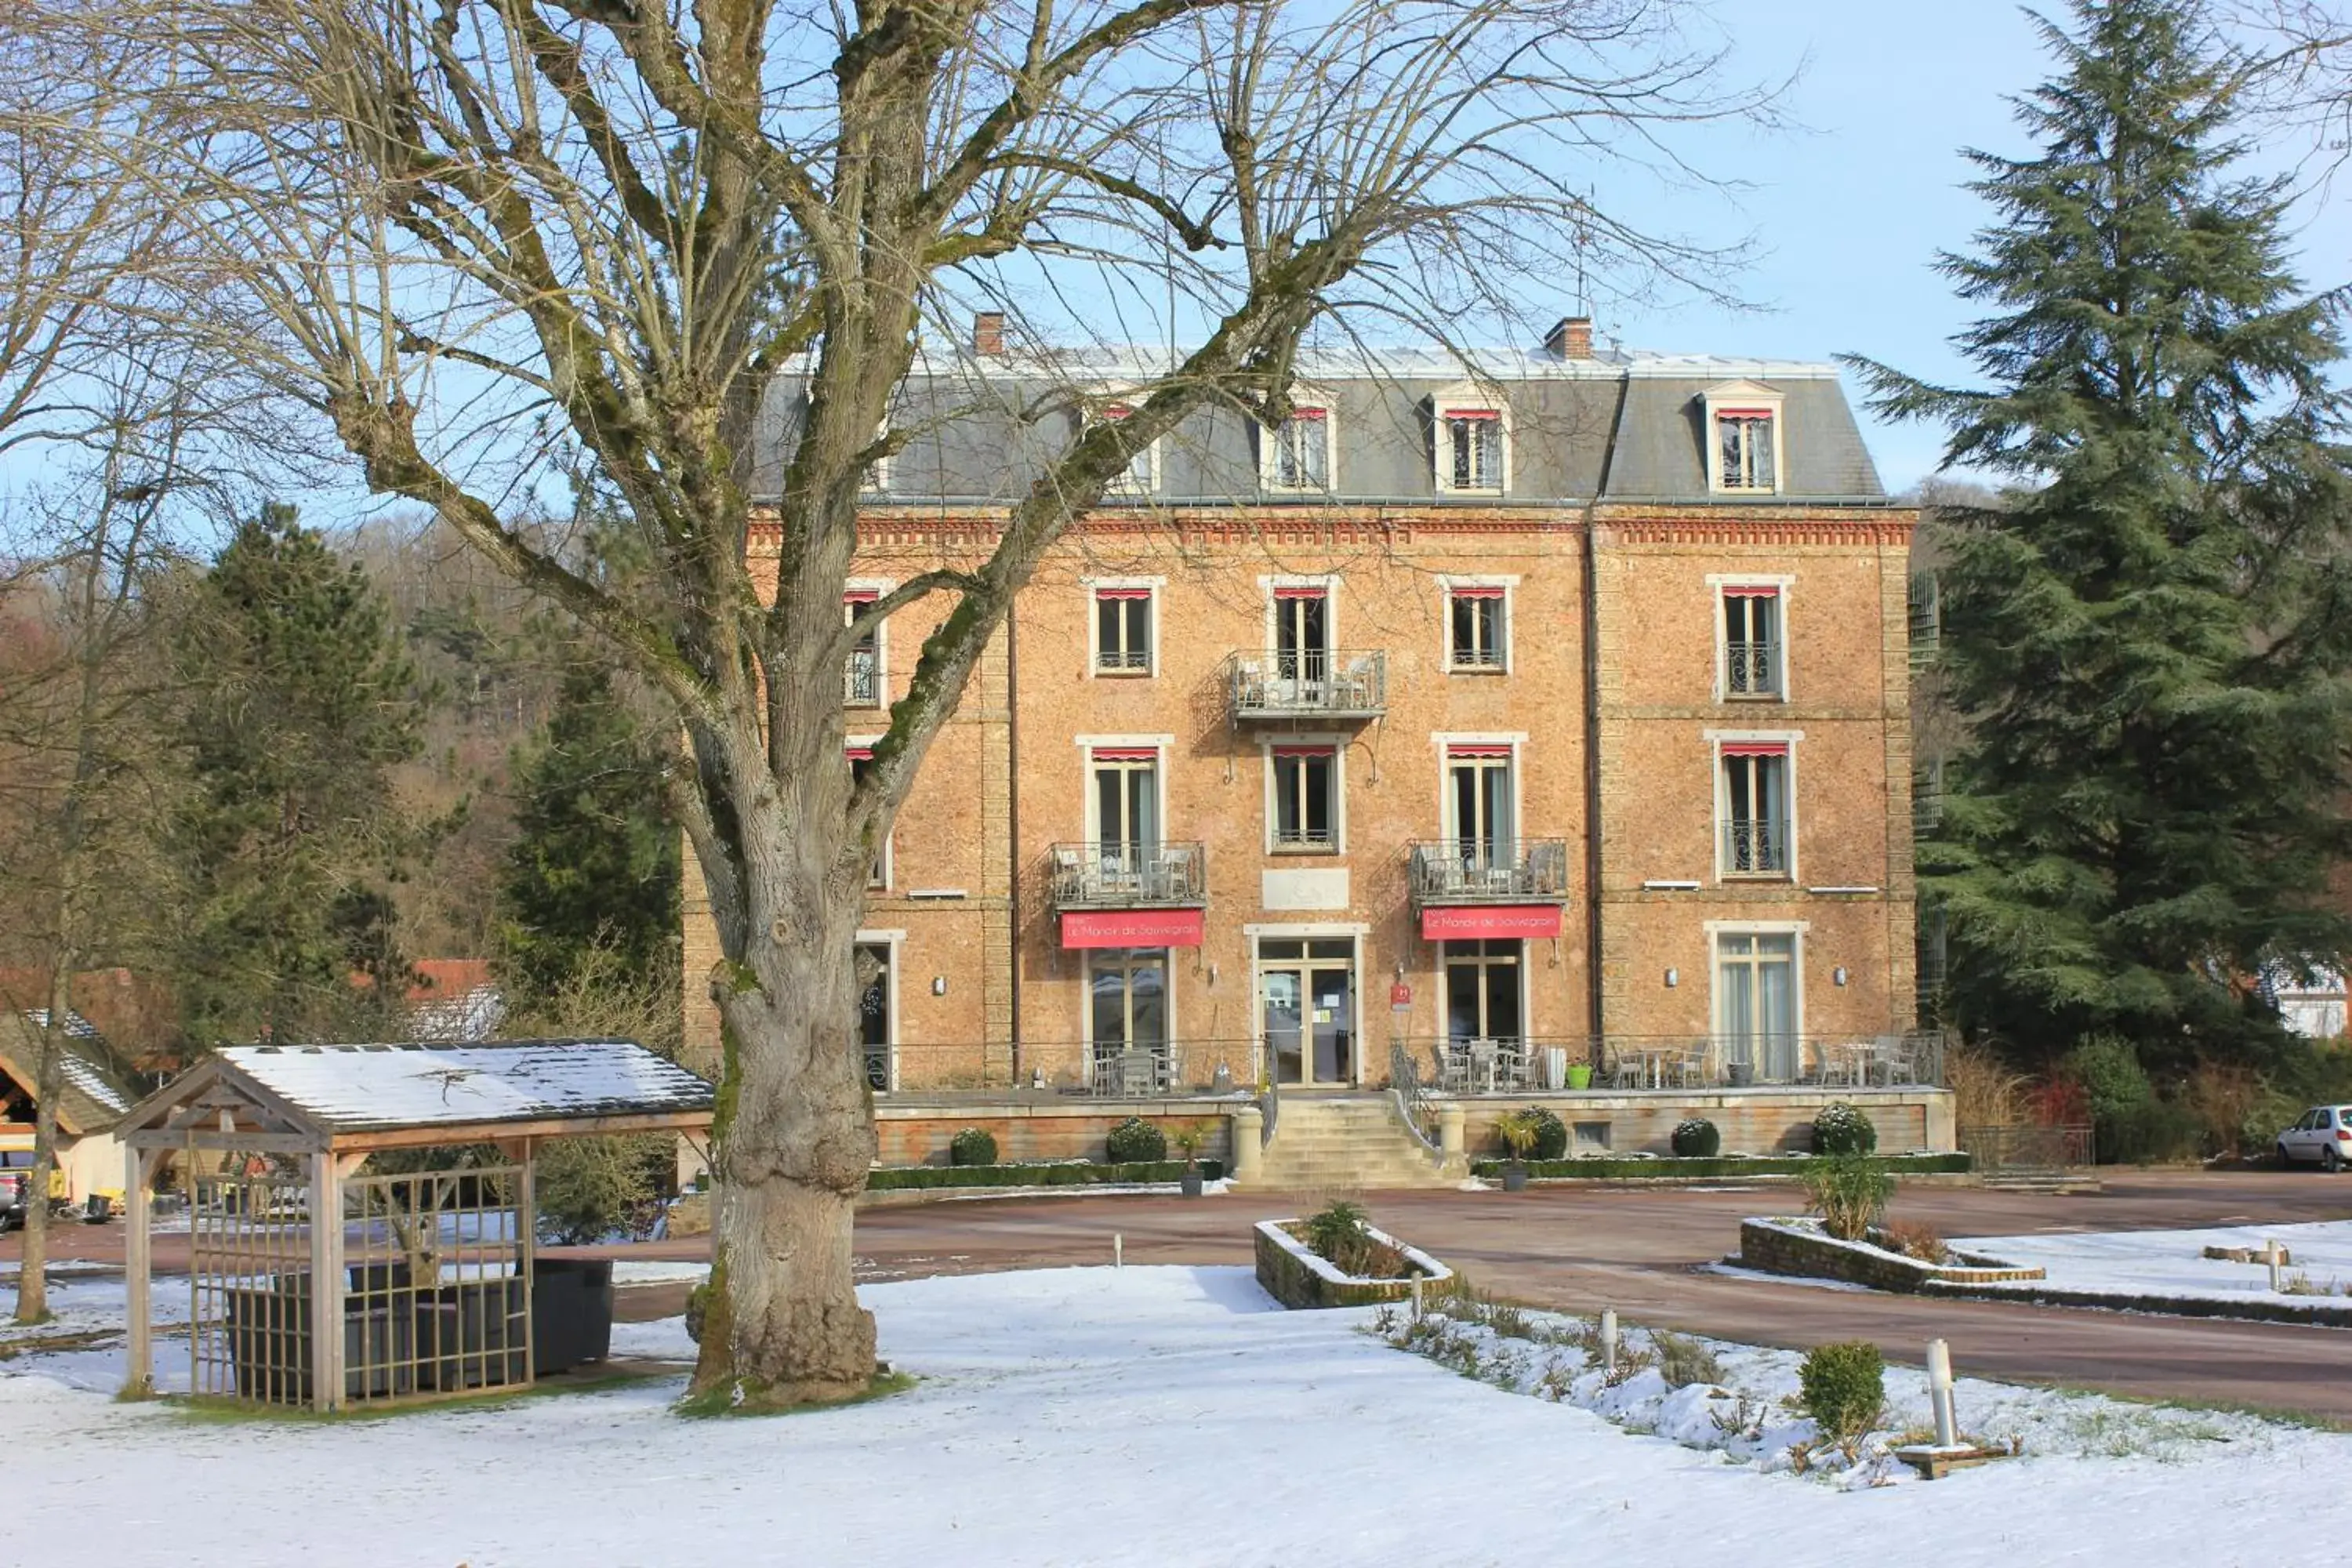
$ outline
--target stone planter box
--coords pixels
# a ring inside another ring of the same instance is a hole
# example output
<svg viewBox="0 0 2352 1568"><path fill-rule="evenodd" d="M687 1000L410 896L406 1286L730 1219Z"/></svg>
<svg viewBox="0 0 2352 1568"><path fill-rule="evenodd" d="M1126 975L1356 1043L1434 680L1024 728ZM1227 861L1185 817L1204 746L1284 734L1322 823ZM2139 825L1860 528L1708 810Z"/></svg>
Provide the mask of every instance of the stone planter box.
<svg viewBox="0 0 2352 1568"><path fill-rule="evenodd" d="M1739 1264L1768 1272L1836 1279L1892 1291L1916 1293L1931 1287L1965 1287L2001 1282L2039 1280L2045 1277L2042 1268L2010 1265L1994 1258L1959 1254L1959 1264L1935 1265L1865 1242L1847 1242L1830 1237L1811 1222L1791 1218L1752 1218L1742 1221Z"/></svg>
<svg viewBox="0 0 2352 1568"><path fill-rule="evenodd" d="M1369 1279L1344 1274L1283 1228L1298 1221L1295 1219L1260 1221L1255 1228L1255 1274L1260 1286L1287 1309L1306 1310L1372 1305L1406 1300L1412 1294L1412 1279ZM1399 1251L1418 1271L1425 1285L1452 1280L1452 1270L1433 1258L1374 1227L1366 1226L1370 1237Z"/></svg>

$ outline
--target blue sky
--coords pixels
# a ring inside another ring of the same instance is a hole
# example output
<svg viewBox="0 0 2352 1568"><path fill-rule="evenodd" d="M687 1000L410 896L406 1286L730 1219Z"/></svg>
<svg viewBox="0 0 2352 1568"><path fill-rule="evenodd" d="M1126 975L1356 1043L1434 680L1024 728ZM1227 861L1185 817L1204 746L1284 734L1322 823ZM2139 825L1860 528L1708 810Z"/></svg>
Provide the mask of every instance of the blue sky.
<svg viewBox="0 0 2352 1568"><path fill-rule="evenodd" d="M1962 147L2021 155L2030 149L2006 100L2044 79L2052 66L2025 12L2001 0L1950 0L1936 7L1902 0L1777 0L1770 5L1723 4L1715 12L1741 47L1744 69L1761 79L1810 61L1788 101L1806 130L1765 139L1730 128L1692 139L1693 159L1711 174L1742 174L1759 187L1738 195L1738 212L1704 226L1715 238L1752 232L1759 250L1740 290L1759 310L1744 312L1685 300L1615 317L1604 307L1596 329L1633 347L1802 359L1856 352L1932 380L1968 381L1969 370L1945 342L1972 313L1932 268L1937 251L1964 249L1990 211L1960 184L1971 176ZM2309 288L2335 287L2352 275L2352 208L2341 198L2305 203L2299 272ZM1866 437L1890 489L1906 489L1937 468L1943 437L1930 427L1883 426L1864 413ZM2293 135L2279 136L2283 159L2299 152ZM2063 19L2064 0L2053 0L2043 13Z"/></svg>

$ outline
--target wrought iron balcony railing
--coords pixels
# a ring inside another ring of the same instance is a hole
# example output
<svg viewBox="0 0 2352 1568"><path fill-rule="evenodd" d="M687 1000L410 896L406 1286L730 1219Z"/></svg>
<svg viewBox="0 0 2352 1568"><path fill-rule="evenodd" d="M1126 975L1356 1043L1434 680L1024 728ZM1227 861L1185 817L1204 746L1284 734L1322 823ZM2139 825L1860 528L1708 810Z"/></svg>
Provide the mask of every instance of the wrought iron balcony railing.
<svg viewBox="0 0 2352 1568"><path fill-rule="evenodd" d="M1235 654L1227 660L1225 668L1231 711L1237 720L1311 718L1367 720L1386 713L1385 653L1381 651L1310 649L1294 653Z"/></svg>
<svg viewBox="0 0 2352 1568"><path fill-rule="evenodd" d="M881 674L876 654L872 650L861 649L851 653L845 667L844 679L844 702L845 706L867 708L882 706Z"/></svg>
<svg viewBox="0 0 2352 1568"><path fill-rule="evenodd" d="M1777 641L1732 641L1727 650L1727 693L1735 698L1779 697L1781 693L1780 647Z"/></svg>
<svg viewBox="0 0 2352 1568"><path fill-rule="evenodd" d="M1727 876L1785 876L1789 869L1789 843L1786 824L1774 821L1734 820L1724 824L1723 870Z"/></svg>
<svg viewBox="0 0 2352 1568"><path fill-rule="evenodd" d="M1469 838L1418 842L1412 846L1408 870L1412 897L1416 905L1497 902L1559 903L1568 900L1569 847L1565 838L1492 839Z"/></svg>
<svg viewBox="0 0 2352 1568"><path fill-rule="evenodd" d="M1155 843L1088 842L1055 844L1050 848L1050 897L1055 910L1202 906L1206 902L1205 850L1199 842Z"/></svg>

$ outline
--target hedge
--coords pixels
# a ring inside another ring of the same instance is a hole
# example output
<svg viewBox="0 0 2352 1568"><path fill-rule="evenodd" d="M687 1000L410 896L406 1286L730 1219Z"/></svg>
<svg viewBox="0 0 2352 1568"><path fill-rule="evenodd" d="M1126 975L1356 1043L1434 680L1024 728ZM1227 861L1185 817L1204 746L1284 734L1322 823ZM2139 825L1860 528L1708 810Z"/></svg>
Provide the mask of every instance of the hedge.
<svg viewBox="0 0 2352 1568"><path fill-rule="evenodd" d="M1120 1164L1070 1162L1032 1164L898 1167L869 1170L866 1190L877 1191L949 1187L1037 1186L1173 1184L1180 1180L1186 1167L1181 1160ZM1199 1162L1203 1180L1218 1180L1224 1174L1222 1161L1204 1159Z"/></svg>
<svg viewBox="0 0 2352 1568"><path fill-rule="evenodd" d="M1587 1178L1591 1179L1688 1178L1707 1179L1726 1177L1803 1174L1815 1164L1812 1157L1710 1158L1584 1158L1526 1163L1530 1179ZM1879 1161L1891 1173L1899 1175L1965 1173L1971 1169L1971 1157L1965 1152L1892 1155ZM1473 1175L1498 1180L1505 1162L1481 1159L1472 1163Z"/></svg>

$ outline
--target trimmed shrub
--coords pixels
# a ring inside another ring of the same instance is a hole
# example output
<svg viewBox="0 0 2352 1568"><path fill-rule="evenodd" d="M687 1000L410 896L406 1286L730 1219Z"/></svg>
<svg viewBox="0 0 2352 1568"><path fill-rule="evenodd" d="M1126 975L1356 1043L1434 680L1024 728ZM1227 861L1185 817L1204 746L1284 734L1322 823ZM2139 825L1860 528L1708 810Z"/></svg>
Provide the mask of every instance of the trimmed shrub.
<svg viewBox="0 0 2352 1568"><path fill-rule="evenodd" d="M1836 1101L1824 1108L1813 1122L1813 1144L1816 1154L1833 1156L1869 1154L1874 1151L1877 1139L1876 1129L1866 1114L1847 1101Z"/></svg>
<svg viewBox="0 0 2352 1568"><path fill-rule="evenodd" d="M1799 1406L1814 1420L1825 1437L1847 1441L1864 1435L1875 1425L1884 1407L1883 1358L1877 1346L1865 1341L1820 1345L1806 1355L1800 1369Z"/></svg>
<svg viewBox="0 0 2352 1568"><path fill-rule="evenodd" d="M1879 1163L1864 1155L1842 1155L1815 1159L1805 1179L1812 1211L1821 1216L1826 1232L1844 1241L1864 1241L1872 1228L1880 1223L1895 1187L1895 1178Z"/></svg>
<svg viewBox="0 0 2352 1568"><path fill-rule="evenodd" d="M981 1128L971 1127L961 1131L954 1135L950 1143L950 1162L957 1166L992 1165L997 1163L998 1152L996 1142L992 1134Z"/></svg>
<svg viewBox="0 0 2352 1568"><path fill-rule="evenodd" d="M1568 1127L1557 1114L1548 1109L1537 1107L1528 1112L1535 1135L1528 1157L1538 1161L1558 1160L1565 1155L1570 1137Z"/></svg>
<svg viewBox="0 0 2352 1568"><path fill-rule="evenodd" d="M867 1173L866 1190L875 1192L919 1189L1174 1184L1182 1177L1186 1166L1179 1161L1116 1165L1086 1161L1027 1164L992 1164L958 1167L926 1166L875 1168ZM1197 1166L1204 1181L1221 1180L1225 1171L1221 1160L1201 1160Z"/></svg>
<svg viewBox="0 0 2352 1568"><path fill-rule="evenodd" d="M1107 1159L1112 1164L1156 1163L1166 1159L1167 1142L1165 1135L1156 1124L1130 1116L1110 1130L1106 1142Z"/></svg>
<svg viewBox="0 0 2352 1568"><path fill-rule="evenodd" d="M1675 1156L1688 1158L1713 1158L1720 1152L1720 1132L1715 1123L1706 1118L1689 1118L1677 1124L1672 1132L1671 1146Z"/></svg>
<svg viewBox="0 0 2352 1568"><path fill-rule="evenodd" d="M1720 1155L1711 1159L1589 1155L1555 1161L1528 1163L1529 1178L1539 1180L1566 1179L1646 1181L1711 1180L1726 1177L1804 1176L1822 1163L1811 1155L1770 1156ZM1875 1162L1890 1174L1964 1174L1972 1169L1972 1159L1966 1152L1940 1154L1908 1154L1886 1156ZM1485 1179L1500 1175L1503 1163L1489 1156L1472 1160L1472 1174Z"/></svg>

